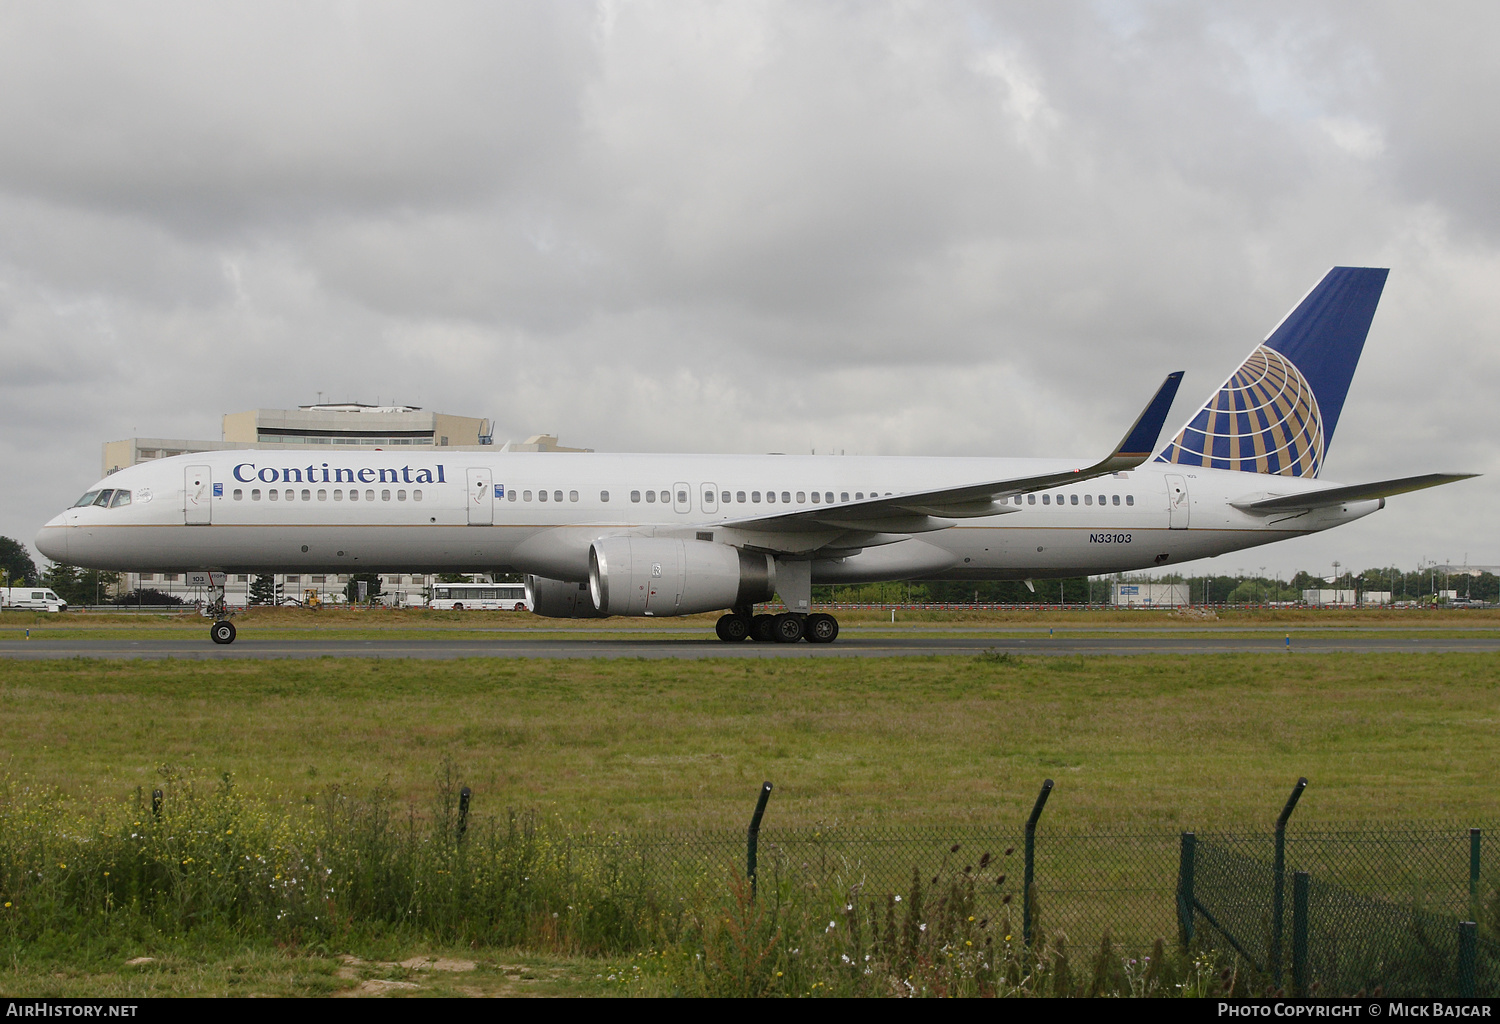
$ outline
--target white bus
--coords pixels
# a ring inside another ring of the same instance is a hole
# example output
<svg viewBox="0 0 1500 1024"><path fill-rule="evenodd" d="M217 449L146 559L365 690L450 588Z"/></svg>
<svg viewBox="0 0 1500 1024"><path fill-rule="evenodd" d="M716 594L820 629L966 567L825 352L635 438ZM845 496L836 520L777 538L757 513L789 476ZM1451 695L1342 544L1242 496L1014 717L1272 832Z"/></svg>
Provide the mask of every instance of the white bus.
<svg viewBox="0 0 1500 1024"><path fill-rule="evenodd" d="M49 588L43 586L29 587L0 588L0 608L44 612L59 612L67 610L67 604Z"/></svg>
<svg viewBox="0 0 1500 1024"><path fill-rule="evenodd" d="M526 587L520 583L439 583L433 587L433 597L428 604L429 608L436 610L498 610L533 611L532 604L526 593Z"/></svg>

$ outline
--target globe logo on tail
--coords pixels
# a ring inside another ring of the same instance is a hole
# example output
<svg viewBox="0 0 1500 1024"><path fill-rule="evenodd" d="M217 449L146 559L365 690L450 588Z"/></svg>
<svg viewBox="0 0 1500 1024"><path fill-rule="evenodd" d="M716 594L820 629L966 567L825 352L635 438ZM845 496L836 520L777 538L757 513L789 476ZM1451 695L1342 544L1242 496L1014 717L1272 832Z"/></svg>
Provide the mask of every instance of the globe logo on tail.
<svg viewBox="0 0 1500 1024"><path fill-rule="evenodd" d="M1286 476L1317 477L1322 462L1326 443L1316 396L1305 377L1285 355L1261 344L1217 393L1159 455L1158 462Z"/></svg>

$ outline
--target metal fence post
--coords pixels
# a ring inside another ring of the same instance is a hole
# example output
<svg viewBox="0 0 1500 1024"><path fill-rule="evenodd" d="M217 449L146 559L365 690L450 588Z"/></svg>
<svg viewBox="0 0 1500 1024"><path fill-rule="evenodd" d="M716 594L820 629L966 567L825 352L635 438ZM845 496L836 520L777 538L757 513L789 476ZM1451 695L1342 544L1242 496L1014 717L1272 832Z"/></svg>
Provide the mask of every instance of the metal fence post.
<svg viewBox="0 0 1500 1024"><path fill-rule="evenodd" d="M472 794L469 787L465 786L460 789L456 838L459 843L463 842L466 836L471 798Z"/></svg>
<svg viewBox="0 0 1500 1024"><path fill-rule="evenodd" d="M1023 945L1030 947L1033 936L1033 904L1034 900L1035 836L1037 824L1054 784L1053 780L1045 779L1025 827L1023 895Z"/></svg>
<svg viewBox="0 0 1500 1024"><path fill-rule="evenodd" d="M1296 997L1306 997L1308 985L1307 968L1309 936L1309 900L1310 874L1305 871L1294 872L1292 920L1292 994Z"/></svg>
<svg viewBox="0 0 1500 1024"><path fill-rule="evenodd" d="M1477 921L1479 914L1480 872L1481 866L1481 844L1482 834L1480 828L1470 828L1469 881L1471 919Z"/></svg>
<svg viewBox="0 0 1500 1024"><path fill-rule="evenodd" d="M1476 987L1477 927L1473 920L1458 923L1457 993L1458 997L1469 998L1474 996Z"/></svg>
<svg viewBox="0 0 1500 1024"><path fill-rule="evenodd" d="M1182 832L1181 837L1179 880L1177 896L1179 932L1179 941L1185 953L1189 947L1194 937L1194 883L1196 836L1191 832Z"/></svg>
<svg viewBox="0 0 1500 1024"><path fill-rule="evenodd" d="M1308 783L1306 777L1301 777L1294 786L1276 822L1273 870L1273 888L1272 917L1269 958L1274 982L1279 985L1282 979L1282 947L1284 912L1285 852L1285 832L1287 823Z"/></svg>
<svg viewBox="0 0 1500 1024"><path fill-rule="evenodd" d="M755 810L748 830L747 843L747 875L751 884L752 899L757 892L757 869L758 835L762 819L773 787L771 782L767 781L762 785Z"/></svg>

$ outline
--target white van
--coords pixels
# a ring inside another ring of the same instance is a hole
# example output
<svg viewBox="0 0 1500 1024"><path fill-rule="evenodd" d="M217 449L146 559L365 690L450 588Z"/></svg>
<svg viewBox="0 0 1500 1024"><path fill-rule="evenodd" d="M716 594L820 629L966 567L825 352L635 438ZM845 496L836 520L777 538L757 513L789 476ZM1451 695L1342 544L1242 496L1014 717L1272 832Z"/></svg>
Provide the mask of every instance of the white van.
<svg viewBox="0 0 1500 1024"><path fill-rule="evenodd" d="M0 608L44 612L61 612L67 610L67 604L50 589L42 586L27 587L0 588Z"/></svg>

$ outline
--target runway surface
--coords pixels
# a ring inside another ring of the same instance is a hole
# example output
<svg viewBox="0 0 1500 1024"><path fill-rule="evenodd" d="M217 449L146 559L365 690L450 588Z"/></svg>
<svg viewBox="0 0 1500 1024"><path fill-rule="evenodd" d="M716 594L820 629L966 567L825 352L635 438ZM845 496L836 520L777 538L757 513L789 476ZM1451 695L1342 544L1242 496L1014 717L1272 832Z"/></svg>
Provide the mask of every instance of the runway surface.
<svg viewBox="0 0 1500 1024"><path fill-rule="evenodd" d="M485 638L344 640L315 638L261 639L243 633L233 645L217 646L204 633L200 638L6 641L0 644L0 659L35 660L66 658L103 658L224 660L343 657L449 660L461 658L807 658L834 657L973 656L989 651L1035 656L1136 656L1235 653L1286 653L1285 631L1266 636L1218 638L1200 633L1178 637L1085 636L1023 637L1000 635L965 637L862 637L847 634L831 645L752 643L725 644L714 639L637 634L619 638L548 636L530 637L519 631ZM1500 636L1425 638L1373 632L1333 637L1299 637L1293 633L1290 649L1293 653L1471 653L1500 651Z"/></svg>

